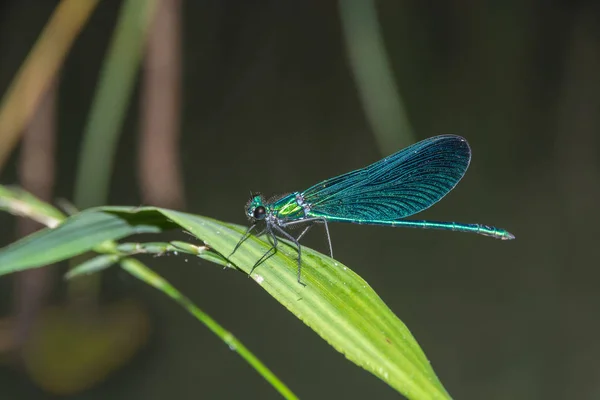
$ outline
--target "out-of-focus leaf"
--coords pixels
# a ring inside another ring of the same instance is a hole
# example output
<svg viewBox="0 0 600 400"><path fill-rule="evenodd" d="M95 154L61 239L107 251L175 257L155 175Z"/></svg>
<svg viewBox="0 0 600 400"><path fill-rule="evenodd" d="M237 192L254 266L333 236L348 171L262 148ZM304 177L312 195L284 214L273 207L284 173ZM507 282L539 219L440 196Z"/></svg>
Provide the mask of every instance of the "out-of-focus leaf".
<svg viewBox="0 0 600 400"><path fill-rule="evenodd" d="M54 263L84 253L107 241L116 240L137 233L154 233L162 231L157 226L132 223L117 216L106 213L90 211L81 213L71 217L54 229L46 228L22 239L0 250L0 275L6 274L30 268L38 267Z"/></svg>
<svg viewBox="0 0 600 400"><path fill-rule="evenodd" d="M30 218L47 226L54 227L58 225L65 217L59 210L22 189L17 187L12 188L0 185L0 210L4 210L14 215Z"/></svg>
<svg viewBox="0 0 600 400"><path fill-rule="evenodd" d="M78 276L82 275L86 275L100 271L108 268L119 261L122 257L120 255L110 254L103 254L90 259L85 261L68 271L65 275L65 279L71 279Z"/></svg>
<svg viewBox="0 0 600 400"><path fill-rule="evenodd" d="M76 180L74 201L77 207L83 209L105 203L109 185L109 180L112 175L112 163L123 120L129 104L144 48L148 28L153 16L157 0L124 0L108 53L102 68L99 84L93 100L92 107L85 129Z"/></svg>
<svg viewBox="0 0 600 400"><path fill-rule="evenodd" d="M56 75L75 39L97 5L98 0L63 0L59 4L17 74L3 98L0 107L0 170L18 141L20 135L34 113L43 95Z"/></svg>
<svg viewBox="0 0 600 400"><path fill-rule="evenodd" d="M377 143L382 154L388 155L413 143L414 139L407 111L394 76L393 67L386 51L381 29L378 18L375 0L345 0L339 2L341 23L350 65L353 72L359 97Z"/></svg>

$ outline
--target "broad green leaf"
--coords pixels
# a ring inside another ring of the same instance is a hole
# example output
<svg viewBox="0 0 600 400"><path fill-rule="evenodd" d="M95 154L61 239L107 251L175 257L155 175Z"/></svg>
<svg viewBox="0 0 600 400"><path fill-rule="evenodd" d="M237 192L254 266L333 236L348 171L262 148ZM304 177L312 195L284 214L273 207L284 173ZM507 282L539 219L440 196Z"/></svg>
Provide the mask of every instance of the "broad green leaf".
<svg viewBox="0 0 600 400"><path fill-rule="evenodd" d="M82 253L91 246L96 251L105 253L84 262L67 273L65 279L100 271L120 261L123 268L142 280L152 285L177 301L241 356L285 398L290 399L297 398L257 357L229 332L223 329L218 323L203 312L157 274L153 273L138 261L125 256L143 253L162 254L166 252L183 253L201 257L219 264L227 263L224 257L205 246L200 246L180 241L139 243L124 243L118 244L101 236L89 237L90 243L79 247ZM0 186L0 204L10 205L7 209L13 213L40 219L52 227L65 217L51 206L25 191L8 189ZM119 218L119 226L108 226L104 233L108 236L122 236L121 223L131 224L133 233L154 232L176 226L162 215L155 212L154 218L145 218L145 224L154 223L154 226L142 224L135 226L135 217L128 222ZM70 246L70 240L63 230L78 219L73 217L57 230L47 230L45 234L27 243L19 242L23 245L20 252L13 253L13 268L17 256L23 255L23 251L35 251L38 247L43 247L44 241L61 240ZM83 218L89 225L100 215L102 219L113 220L115 215L89 211L78 215L80 225ZM10 255L3 260L10 262L11 246L0 250L0 261L6 251ZM19 202L18 213L14 212L15 197ZM43 253L47 256L54 257L53 253ZM52 380L50 384L55 385L56 380ZM28 267L36 267L40 263ZM60 381L57 386L62 386Z"/></svg>
<svg viewBox="0 0 600 400"><path fill-rule="evenodd" d="M293 247L281 244L277 254L264 262L252 274L252 279L336 349L353 362L371 372L411 399L446 399L450 398L435 374L422 350L406 326L402 323L364 280L342 264L309 248L303 247L302 270L302 279L306 286L300 285L297 281L296 252ZM221 222L208 218L169 210L153 208L141 208L132 213L132 208L105 207L100 209L117 213L125 218L155 219L158 212L201 239L217 253L227 256L238 242L246 227ZM230 259L235 266L248 273L253 265L269 249L269 244L252 235Z"/></svg>
<svg viewBox="0 0 600 400"><path fill-rule="evenodd" d="M278 253L261 264L252 274L253 280L350 360L374 374L411 399L446 399L450 398L436 376L425 355L408 329L393 313L364 280L340 263L311 249L303 247L302 274L303 286L296 281L296 250L282 241ZM209 218L159 208L102 207L83 212L68 219L56 229L35 234L0 251L0 273L44 264L71 256L96 247L107 240L114 240L136 232L140 228L157 231L170 227L179 226L202 240L212 251L198 251L199 256L223 265L228 265L225 257L230 253L245 230L243 226L228 224ZM228 264L249 273L253 265L269 249L269 244L252 235L238 250ZM55 260L48 260L48 256L34 253L52 253ZM18 263L21 257L29 261Z"/></svg>
<svg viewBox="0 0 600 400"><path fill-rule="evenodd" d="M161 228L150 224L137 224L134 219L129 221L112 214L95 211L79 213L69 218L53 229L46 228L24 238L0 250L0 275L6 274L30 268L39 267L67 259L93 249L107 241L119 239L137 233L153 233L160 232Z"/></svg>

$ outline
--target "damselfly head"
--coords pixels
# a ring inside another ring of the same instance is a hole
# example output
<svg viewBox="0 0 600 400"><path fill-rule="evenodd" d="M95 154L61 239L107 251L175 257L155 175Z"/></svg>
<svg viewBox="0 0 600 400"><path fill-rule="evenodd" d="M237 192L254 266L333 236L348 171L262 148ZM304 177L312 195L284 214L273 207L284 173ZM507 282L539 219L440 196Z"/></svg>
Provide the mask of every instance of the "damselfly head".
<svg viewBox="0 0 600 400"><path fill-rule="evenodd" d="M263 220L266 216L266 209L263 203L263 199L261 195L257 193L251 193L251 198L246 207L246 214L249 219L254 221L258 221Z"/></svg>

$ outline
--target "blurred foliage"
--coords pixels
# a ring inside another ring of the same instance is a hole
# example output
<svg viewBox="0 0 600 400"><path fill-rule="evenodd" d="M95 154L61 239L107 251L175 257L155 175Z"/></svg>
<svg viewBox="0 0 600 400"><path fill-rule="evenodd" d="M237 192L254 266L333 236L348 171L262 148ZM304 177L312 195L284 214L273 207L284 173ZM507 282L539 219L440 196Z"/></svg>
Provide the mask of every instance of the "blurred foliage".
<svg viewBox="0 0 600 400"><path fill-rule="evenodd" d="M78 172L75 183L76 187L74 201L78 207L85 208L103 204L107 199L116 146L122 130L122 123L126 113L139 69L148 30L153 16L157 0L126 0L123 4L111 43L105 59L91 108L90 115L83 133L83 140L79 157Z"/></svg>
<svg viewBox="0 0 600 400"><path fill-rule="evenodd" d="M128 300L106 306L93 318L82 318L81 310L53 307L45 310L37 322L32 337L28 340L24 349L24 364L32 380L47 392L59 395L71 395L93 387L105 379L112 372L126 362L146 343L149 330L148 312L140 309L140 302Z"/></svg>
<svg viewBox="0 0 600 400"><path fill-rule="evenodd" d="M97 5L98 0L65 0L59 4L45 28L5 94L0 105L0 169L4 166L5 162L18 141L19 136L30 121L44 93L48 89L59 70L75 39Z"/></svg>

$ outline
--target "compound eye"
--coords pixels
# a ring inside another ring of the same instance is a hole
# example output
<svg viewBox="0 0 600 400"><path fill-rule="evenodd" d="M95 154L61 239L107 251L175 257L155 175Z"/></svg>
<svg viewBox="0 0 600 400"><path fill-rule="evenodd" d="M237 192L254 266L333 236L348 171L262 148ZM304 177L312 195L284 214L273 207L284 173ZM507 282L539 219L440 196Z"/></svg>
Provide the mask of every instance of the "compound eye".
<svg viewBox="0 0 600 400"><path fill-rule="evenodd" d="M261 206L257 206L254 211L253 216L256 220L262 220L265 218L266 214L266 212L265 207Z"/></svg>

